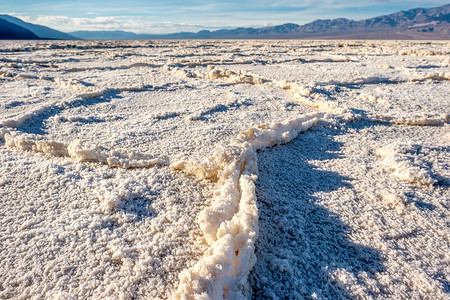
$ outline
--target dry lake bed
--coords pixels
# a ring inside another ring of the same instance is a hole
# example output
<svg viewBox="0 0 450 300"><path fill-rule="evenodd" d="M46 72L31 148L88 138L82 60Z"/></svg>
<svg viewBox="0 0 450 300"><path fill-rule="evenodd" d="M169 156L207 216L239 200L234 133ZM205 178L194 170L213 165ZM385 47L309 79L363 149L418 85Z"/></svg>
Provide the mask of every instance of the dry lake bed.
<svg viewBox="0 0 450 300"><path fill-rule="evenodd" d="M450 299L450 41L203 41L0 41L0 298L29 299L393 299Z"/></svg>

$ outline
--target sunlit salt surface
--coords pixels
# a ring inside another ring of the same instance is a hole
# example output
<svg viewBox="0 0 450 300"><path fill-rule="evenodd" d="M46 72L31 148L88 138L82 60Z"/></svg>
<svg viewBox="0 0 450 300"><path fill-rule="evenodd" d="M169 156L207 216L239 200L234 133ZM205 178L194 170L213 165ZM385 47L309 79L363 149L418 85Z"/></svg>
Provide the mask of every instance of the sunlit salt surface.
<svg viewBox="0 0 450 300"><path fill-rule="evenodd" d="M450 295L450 95L450 42L352 41L0 41L0 298L37 299L246 299L336 299L359 298L448 299Z"/></svg>

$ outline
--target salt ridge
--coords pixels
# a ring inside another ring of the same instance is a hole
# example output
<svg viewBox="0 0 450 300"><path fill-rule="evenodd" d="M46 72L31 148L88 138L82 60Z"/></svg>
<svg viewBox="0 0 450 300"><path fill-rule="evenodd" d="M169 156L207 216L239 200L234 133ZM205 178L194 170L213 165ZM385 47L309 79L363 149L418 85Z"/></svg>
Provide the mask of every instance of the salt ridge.
<svg viewBox="0 0 450 300"><path fill-rule="evenodd" d="M195 265L181 273L179 286L172 296L176 299L193 297L197 298L208 297L218 299L226 298L233 299L248 297L249 291L247 277L255 262L254 245L258 232L258 216L256 204L255 186L258 170L256 155L256 150L287 143L322 120L329 119L333 120L340 119L347 121L362 119L367 121L403 125L446 125L449 121L449 115L436 115L392 116L388 114L375 114L369 113L364 118L351 107L330 99L319 91L318 86L314 84L307 85L297 82L279 81L245 72L222 69L211 66L201 70L181 68L177 65L167 64L162 68L171 74L185 78L208 80L216 80L229 84L269 85L290 92L292 97L299 103L313 108L321 112L306 115L282 122L262 125L250 129L238 135L229 145L218 148L212 156L203 162L188 161L172 162L169 166L174 170L217 182L218 187L211 205L203 210L198 217L198 223L210 248ZM76 96L62 101L51 102L26 112L1 121L0 136L8 147L20 150L70 158L78 162L95 162L121 168L145 168L157 165L169 165L169 161L133 151L126 151L86 145L78 139L70 143L62 143L24 134L13 128L20 128L25 122L55 106L64 106L74 102L103 96L112 91L142 91L148 87L142 85L113 88L93 88L85 86L81 81L3 72L0 76L8 80L31 79L45 80L80 94ZM401 181L417 185L432 186L435 182L427 171L413 164L408 145L389 145L378 150L381 165ZM220 107L220 105L204 107L199 112L191 113L189 109L150 115L148 117L156 120L187 115L185 119L189 121L198 121L204 112ZM114 192L106 189L100 189L98 197L105 211L113 211L119 204L121 200ZM378 77L362 77L353 81L328 82L333 85L342 85L392 83L399 83L404 81ZM448 73L440 73L409 80L408 82L445 81L449 80ZM400 207L406 203L401 197L387 193L384 198L388 205ZM189 67L202 65L208 61L184 60L178 63ZM123 66L125 69L135 67L156 67L151 63L135 63ZM415 51L404 55L436 55L435 53ZM339 60L316 60L312 59L307 62L339 62ZM240 105L235 100L226 105ZM337 273L337 277L347 276ZM89 70L80 67L80 71ZM411 286L419 284L411 282ZM343 58L342 62L350 61Z"/></svg>
<svg viewBox="0 0 450 300"><path fill-rule="evenodd" d="M202 179L211 178L218 180L218 188L211 206L207 207L199 214L198 222L210 247L204 256L191 268L184 271L180 274L180 283L176 292L172 295L172 299L184 299L189 296L198 299L246 299L249 295L247 278L256 260L254 252L254 246L258 231L258 217L254 184L257 179L257 165L256 150L290 142L301 133L316 125L318 121L324 117L324 113L316 113L280 123L259 126L242 133L227 147L218 149L213 156L203 163L177 162L171 164L172 169L182 171Z"/></svg>

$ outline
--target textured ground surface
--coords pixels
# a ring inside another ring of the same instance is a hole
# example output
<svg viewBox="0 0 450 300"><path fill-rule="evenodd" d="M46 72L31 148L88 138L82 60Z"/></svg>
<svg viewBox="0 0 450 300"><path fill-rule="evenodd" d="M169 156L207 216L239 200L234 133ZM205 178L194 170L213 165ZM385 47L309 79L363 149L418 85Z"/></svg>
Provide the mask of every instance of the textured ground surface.
<svg viewBox="0 0 450 300"><path fill-rule="evenodd" d="M450 46L449 42L265 41L130 41L123 42L0 41L0 298L88 299L92 298L147 299L192 297L288 299L401 299L450 299Z"/></svg>

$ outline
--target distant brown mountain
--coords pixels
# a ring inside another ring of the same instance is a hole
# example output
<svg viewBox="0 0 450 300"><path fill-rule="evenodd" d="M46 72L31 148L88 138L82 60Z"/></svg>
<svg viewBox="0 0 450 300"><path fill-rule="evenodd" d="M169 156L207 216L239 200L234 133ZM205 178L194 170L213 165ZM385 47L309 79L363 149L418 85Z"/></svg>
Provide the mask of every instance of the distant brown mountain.
<svg viewBox="0 0 450 300"><path fill-rule="evenodd" d="M405 38L416 39L421 39L425 38L432 39L450 39L450 4L444 6L430 9L418 8L405 11L401 11L393 14L381 16L360 21L356 21L344 19L324 20L319 20L299 27L297 33L307 36L336 37L380 38L387 39Z"/></svg>
<svg viewBox="0 0 450 300"><path fill-rule="evenodd" d="M342 18L327 20L318 20L301 26L296 24L289 23L281 25L261 28L257 29L251 28L239 28L231 30L205 31L201 31L196 34L193 34L189 37L202 38L302 38L306 39L311 38L346 38L407 39L450 39L450 4L444 6L430 9L418 8L358 21ZM171 35L179 37L186 36L186 33Z"/></svg>
<svg viewBox="0 0 450 300"><path fill-rule="evenodd" d="M146 34L137 34L132 32L118 31L85 31L71 32L70 34L79 38L90 39L442 39L446 40L450 39L450 3L444 6L433 8L418 8L358 21L342 18L327 20L319 20L303 25L289 23L281 25L261 28L247 28L225 29L214 31L205 30L196 33L184 32L164 35Z"/></svg>

